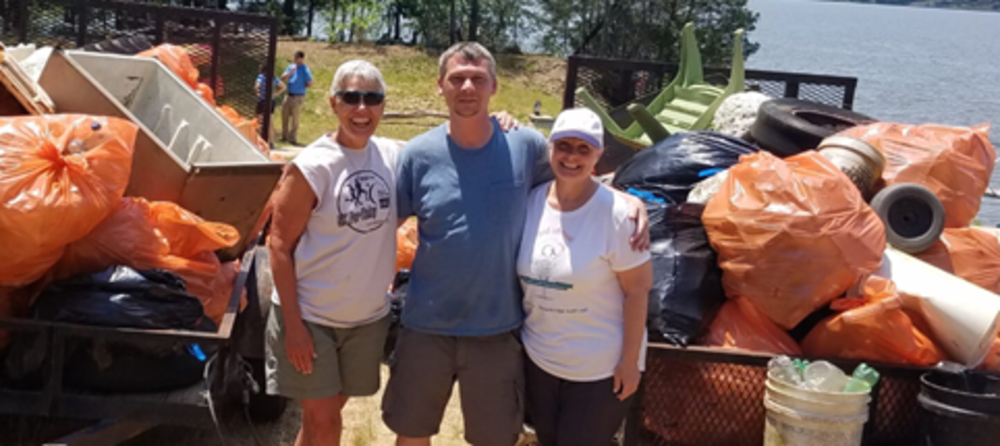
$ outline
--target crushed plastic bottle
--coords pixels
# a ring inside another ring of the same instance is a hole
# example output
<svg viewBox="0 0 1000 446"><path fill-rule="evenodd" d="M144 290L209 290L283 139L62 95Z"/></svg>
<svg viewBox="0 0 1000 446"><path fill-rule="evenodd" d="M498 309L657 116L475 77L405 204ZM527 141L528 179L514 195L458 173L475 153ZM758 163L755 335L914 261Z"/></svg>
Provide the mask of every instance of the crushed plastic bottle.
<svg viewBox="0 0 1000 446"><path fill-rule="evenodd" d="M866 393L870 392L880 378L880 374L874 369L864 363L860 363L855 369L852 375L843 389L844 393Z"/></svg>
<svg viewBox="0 0 1000 446"><path fill-rule="evenodd" d="M768 365L769 374L776 379L788 384L799 387L803 385L804 380L801 371L802 369L795 362L799 360L794 360L784 355L780 355L769 360Z"/></svg>
<svg viewBox="0 0 1000 446"><path fill-rule="evenodd" d="M848 378L840 368L826 361L816 361L808 364L803 372L803 376L805 383L804 388L815 391L830 392L843 392L848 383Z"/></svg>

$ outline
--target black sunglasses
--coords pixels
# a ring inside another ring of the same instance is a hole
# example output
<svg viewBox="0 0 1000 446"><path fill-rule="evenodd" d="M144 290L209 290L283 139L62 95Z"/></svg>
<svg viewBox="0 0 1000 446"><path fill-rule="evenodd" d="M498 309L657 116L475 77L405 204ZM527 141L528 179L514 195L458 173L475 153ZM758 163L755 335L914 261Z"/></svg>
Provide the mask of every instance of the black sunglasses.
<svg viewBox="0 0 1000 446"><path fill-rule="evenodd" d="M376 106L382 104L386 95L382 92L370 91L337 91L335 94L340 97L347 105L358 105L363 99L365 106Z"/></svg>

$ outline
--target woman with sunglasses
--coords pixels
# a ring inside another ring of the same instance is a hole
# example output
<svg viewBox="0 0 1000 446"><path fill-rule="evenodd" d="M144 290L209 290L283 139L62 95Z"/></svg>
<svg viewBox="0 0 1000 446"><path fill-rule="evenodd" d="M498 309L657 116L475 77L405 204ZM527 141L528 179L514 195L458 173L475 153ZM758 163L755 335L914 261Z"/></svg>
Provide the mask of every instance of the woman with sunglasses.
<svg viewBox="0 0 1000 446"><path fill-rule="evenodd" d="M373 136L383 114L386 85L379 70L369 62L356 60L344 63L337 69L330 91L330 104L339 121L336 131L321 136L290 162L273 198L274 209L272 231L269 240L271 265L276 290L266 332L268 392L300 401L304 416L295 445L339 445L342 428L341 409L350 397L373 395L378 390L380 361L389 324L389 303L386 291L394 272L396 221L394 175L398 143Z"/></svg>
<svg viewBox="0 0 1000 446"><path fill-rule="evenodd" d="M602 185L590 175L602 154L604 131L600 117L588 109L568 109L557 116L549 140L549 161L556 180L539 186L531 192L517 266L524 293L523 305L526 317L521 333L525 352L527 409L541 446L582 446L610 444L625 416L632 397L638 386L644 361L647 296L653 280L649 251L634 251L628 242L635 230L626 198Z"/></svg>

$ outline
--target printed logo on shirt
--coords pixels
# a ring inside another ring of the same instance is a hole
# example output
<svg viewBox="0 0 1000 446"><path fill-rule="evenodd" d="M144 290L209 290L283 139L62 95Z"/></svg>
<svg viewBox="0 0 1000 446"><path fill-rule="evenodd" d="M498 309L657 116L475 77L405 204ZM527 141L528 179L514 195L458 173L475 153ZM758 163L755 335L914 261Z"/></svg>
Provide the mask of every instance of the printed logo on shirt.
<svg viewBox="0 0 1000 446"><path fill-rule="evenodd" d="M390 215L391 197L390 190L387 182L375 172L368 170L361 170L349 176L344 182L339 193L338 208L338 225L342 227L347 226L359 233L367 233L378 229L388 221Z"/></svg>
<svg viewBox="0 0 1000 446"><path fill-rule="evenodd" d="M566 251L566 246L559 242L543 241L543 243L538 251L536 256L532 259L531 270L536 277L532 277L521 275L520 277L525 283L541 287L544 289L552 289L563 291L569 290L573 288L572 284L554 281L550 281L558 261ZM544 290L542 296L546 296Z"/></svg>

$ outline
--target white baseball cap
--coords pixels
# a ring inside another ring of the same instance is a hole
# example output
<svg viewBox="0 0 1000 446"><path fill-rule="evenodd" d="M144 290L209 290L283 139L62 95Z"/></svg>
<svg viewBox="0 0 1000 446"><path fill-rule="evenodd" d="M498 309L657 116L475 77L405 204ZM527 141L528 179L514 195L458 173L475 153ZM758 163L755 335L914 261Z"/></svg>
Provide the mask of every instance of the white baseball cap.
<svg viewBox="0 0 1000 446"><path fill-rule="evenodd" d="M597 149L603 150L603 141L604 131L602 122L599 116L594 112L587 108L573 108L562 111L558 116L554 123L549 138L549 142L554 142L560 139L567 138L578 138L588 143Z"/></svg>

